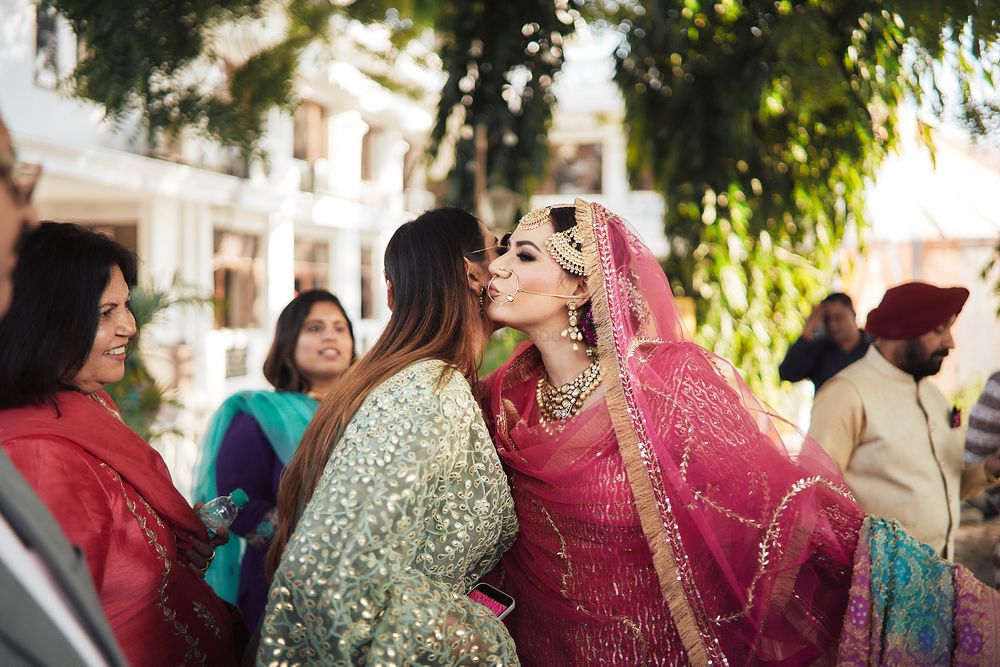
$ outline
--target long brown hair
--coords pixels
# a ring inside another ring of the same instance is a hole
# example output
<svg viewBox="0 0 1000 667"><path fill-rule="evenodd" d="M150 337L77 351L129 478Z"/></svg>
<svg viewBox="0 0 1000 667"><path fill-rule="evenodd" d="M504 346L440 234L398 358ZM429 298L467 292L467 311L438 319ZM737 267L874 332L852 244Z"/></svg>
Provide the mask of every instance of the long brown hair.
<svg viewBox="0 0 1000 667"><path fill-rule="evenodd" d="M410 364L423 359L440 359L471 378L475 373L478 352L486 332L477 296L469 289L464 259L480 262L483 237L478 219L458 208L432 209L400 227L391 238L385 252L385 277L391 282L394 300L392 314L384 331L367 354L351 367L324 400L307 429L281 480L278 496L278 524L267 558L267 575L273 576L293 530L299 512L310 500L331 453L347 425L372 390Z"/></svg>

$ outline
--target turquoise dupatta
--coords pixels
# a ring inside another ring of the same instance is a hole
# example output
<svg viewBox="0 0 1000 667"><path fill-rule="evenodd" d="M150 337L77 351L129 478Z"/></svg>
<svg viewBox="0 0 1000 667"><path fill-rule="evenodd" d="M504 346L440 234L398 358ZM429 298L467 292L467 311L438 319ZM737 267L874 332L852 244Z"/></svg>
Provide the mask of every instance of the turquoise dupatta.
<svg viewBox="0 0 1000 667"><path fill-rule="evenodd" d="M869 516L864 522L856 551L849 601L839 644L836 664L840 667L907 666L914 665L944 667L959 665L963 667L986 667L1000 664L1000 593L978 581L965 567L942 560L929 546L910 537L897 522Z"/></svg>
<svg viewBox="0 0 1000 667"><path fill-rule="evenodd" d="M246 413L258 423L279 459L286 465L295 451L307 426L317 410L318 402L302 393L265 391L242 391L228 398L215 413L207 429L196 468L193 495L195 501L205 502L219 496L216 481L216 468L222 441L235 416L240 413ZM220 597L232 603L236 602L239 582L240 566L246 541L233 534L228 543L216 549L215 556L205 575L206 580Z"/></svg>

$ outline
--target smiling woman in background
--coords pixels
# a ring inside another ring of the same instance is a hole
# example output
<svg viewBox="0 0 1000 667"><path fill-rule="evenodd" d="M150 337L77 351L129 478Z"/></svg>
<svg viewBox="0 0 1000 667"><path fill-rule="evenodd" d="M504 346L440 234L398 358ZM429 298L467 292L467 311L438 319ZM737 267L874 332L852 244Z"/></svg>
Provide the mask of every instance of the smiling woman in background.
<svg viewBox="0 0 1000 667"><path fill-rule="evenodd" d="M0 443L7 454L58 521L71 542L81 547L103 608L118 641L131 664L163 667L192 664L234 665L238 654L229 611L201 577L216 544L228 538L225 532L211 544L201 522L173 484L160 454L125 424L103 386L122 379L125 359L137 330L129 304L130 287L136 281L136 258L113 240L74 225L47 222L25 240L14 276L16 288L9 314L0 323Z"/></svg>
<svg viewBox="0 0 1000 667"><path fill-rule="evenodd" d="M247 543L241 558L238 539L220 548L206 578L220 596L239 605L250 628L255 628L265 608L268 587L263 564L277 521L277 490L283 472L320 402L355 359L353 327L337 297L324 290L305 291L288 304L278 318L275 336L263 370L275 391L241 391L225 401L214 416L207 431L196 475L194 498L203 502L242 487L250 499L230 528Z"/></svg>

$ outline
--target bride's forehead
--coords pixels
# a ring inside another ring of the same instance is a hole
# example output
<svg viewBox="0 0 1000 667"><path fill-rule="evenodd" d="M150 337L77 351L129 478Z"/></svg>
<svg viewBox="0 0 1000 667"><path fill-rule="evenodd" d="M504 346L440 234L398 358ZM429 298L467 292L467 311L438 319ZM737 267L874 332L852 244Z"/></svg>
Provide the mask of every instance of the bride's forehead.
<svg viewBox="0 0 1000 667"><path fill-rule="evenodd" d="M510 236L510 241L515 242L521 240L530 240L536 242L547 238L555 231L550 222L528 230L521 227L516 228Z"/></svg>

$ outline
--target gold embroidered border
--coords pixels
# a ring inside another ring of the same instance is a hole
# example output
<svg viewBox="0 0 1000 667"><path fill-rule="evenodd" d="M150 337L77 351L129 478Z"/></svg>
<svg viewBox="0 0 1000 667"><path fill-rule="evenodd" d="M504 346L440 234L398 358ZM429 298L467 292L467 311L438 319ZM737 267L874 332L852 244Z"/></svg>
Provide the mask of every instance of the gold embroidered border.
<svg viewBox="0 0 1000 667"><path fill-rule="evenodd" d="M603 268L595 234L595 223L592 204L578 198L575 202L576 221L580 228L579 238L586 258L586 274L592 293L592 308L598 332L598 352L606 389L606 400L626 472L637 508L641 525L652 555L654 567L677 630L691 663L697 665L709 664L709 653L697 617L684 590L674 553L664 526L651 481L642 456L639 440L625 398L617 362L617 354Z"/></svg>
<svg viewBox="0 0 1000 667"><path fill-rule="evenodd" d="M198 645L198 639L188 632L188 626L177 620L176 611L167 606L169 598L166 590L168 586L172 569L172 562L167 557L165 548L160 544L154 531L147 527L147 518L142 516L138 513L135 501L130 499L121 476L107 464L103 463L99 466L105 468L120 486L125 504L156 553L157 557L163 564L163 572L160 584L157 588L158 599L157 604L162 610L164 618L185 641L187 649L184 659L184 664L188 664L192 660L204 666L206 657ZM159 526L164 526L156 513L141 496L136 492L137 497Z"/></svg>

